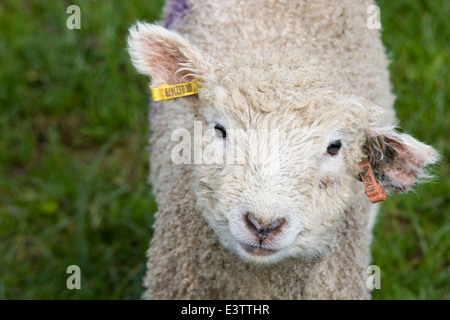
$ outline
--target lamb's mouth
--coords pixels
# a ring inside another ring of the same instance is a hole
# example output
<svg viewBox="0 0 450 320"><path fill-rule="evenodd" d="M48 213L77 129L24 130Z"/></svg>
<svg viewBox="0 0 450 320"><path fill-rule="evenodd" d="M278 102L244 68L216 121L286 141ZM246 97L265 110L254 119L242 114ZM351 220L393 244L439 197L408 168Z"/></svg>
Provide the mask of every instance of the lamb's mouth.
<svg viewBox="0 0 450 320"><path fill-rule="evenodd" d="M259 246L254 246L241 243L240 244L245 251L250 254L256 256L268 256L273 254L277 252L277 250L273 249L266 248Z"/></svg>

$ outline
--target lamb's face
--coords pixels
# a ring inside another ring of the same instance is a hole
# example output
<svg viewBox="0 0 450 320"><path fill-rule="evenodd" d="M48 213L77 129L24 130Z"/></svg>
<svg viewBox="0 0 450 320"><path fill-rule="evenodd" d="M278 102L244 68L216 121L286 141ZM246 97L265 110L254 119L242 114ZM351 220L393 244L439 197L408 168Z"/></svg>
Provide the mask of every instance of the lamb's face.
<svg viewBox="0 0 450 320"><path fill-rule="evenodd" d="M351 206L356 194L364 187L357 179L360 161L369 159L376 179L385 189L404 192L410 189L418 178L426 177L425 167L437 161L439 157L435 150L405 134L398 133L391 127L382 127L377 124L379 108L358 97L351 96L335 84L328 84L326 70L319 71L308 62L300 63L295 55L288 57L283 53L260 62L250 61L246 64L238 60L215 65L206 60L198 49L181 36L161 27L141 23L131 29L128 44L133 62L138 71L151 77L155 87L165 83L176 84L195 79L202 85L198 96L170 101L193 110L202 125L197 125L194 139L203 141L203 148L194 148L195 159L203 159L202 163L194 165L194 190L198 207L222 243L239 254L244 260L259 263L273 263L290 256L306 259L319 255L332 241L346 209Z"/></svg>
<svg viewBox="0 0 450 320"><path fill-rule="evenodd" d="M350 100L338 102L332 109L329 100L320 105L321 97L310 96L308 104L320 103L316 106L306 105L300 108L292 108L292 105L306 103L290 97L290 106L283 105L283 101L271 101L268 95L253 89L257 84L248 87L251 92L245 92L235 84L216 85L201 92L197 118L202 122L202 133L198 125L196 135L202 135L203 147L196 152L204 152L196 158L204 157L202 163L195 166L195 187L198 205L223 244L240 255L244 260L259 263L273 263L290 256L308 259L318 256L332 240L347 208L351 205L356 188L362 188L362 183L357 180L359 169L358 163L365 158L361 148L365 140L364 126L368 124L363 114L356 115ZM269 111L254 105L255 101L263 104L266 97L273 109ZM273 89L283 95L283 88Z"/></svg>

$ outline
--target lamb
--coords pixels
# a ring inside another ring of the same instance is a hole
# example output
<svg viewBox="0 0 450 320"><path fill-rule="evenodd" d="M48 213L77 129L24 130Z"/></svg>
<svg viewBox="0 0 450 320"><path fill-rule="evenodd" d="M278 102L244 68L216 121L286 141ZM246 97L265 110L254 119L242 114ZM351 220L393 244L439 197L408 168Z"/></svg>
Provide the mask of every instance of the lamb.
<svg viewBox="0 0 450 320"><path fill-rule="evenodd" d="M342 0L293 1L283 0L169 0L164 8L164 26L139 22L129 30L128 48L133 64L139 72L151 78L153 88L184 83L197 86L196 94L152 103L150 115L151 136L150 177L158 207L148 258L144 298L153 299L370 299L366 270L370 262L371 231L380 205L371 202L361 181L361 163L369 163L378 186L389 192L407 192L417 183L427 179L429 166L439 160L439 154L431 147L398 130L389 79L388 64L378 30L371 30L366 25L369 1ZM203 147L182 152L190 161L174 163L174 148L182 142L174 132L182 128L191 137ZM236 156L232 162L205 161L206 149L212 145L215 149L214 157L223 156L223 152ZM265 140L249 133L262 129L277 134L275 140Z"/></svg>

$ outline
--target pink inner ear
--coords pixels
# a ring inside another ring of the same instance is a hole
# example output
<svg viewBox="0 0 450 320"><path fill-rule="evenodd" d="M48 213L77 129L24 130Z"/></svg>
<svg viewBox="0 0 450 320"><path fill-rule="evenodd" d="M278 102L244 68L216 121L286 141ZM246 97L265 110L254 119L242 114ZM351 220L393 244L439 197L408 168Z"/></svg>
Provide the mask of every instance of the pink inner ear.
<svg viewBox="0 0 450 320"><path fill-rule="evenodd" d="M383 167L384 175L388 177L393 185L402 189L410 189L414 184L422 172L424 167L426 164L426 159L418 152L410 148L406 145L392 139L386 138L386 143L395 150L395 156L392 163L386 163Z"/></svg>
<svg viewBox="0 0 450 320"><path fill-rule="evenodd" d="M388 176L393 183L394 187L396 186L400 188L401 189L410 189L414 184L416 180L416 176L412 174L408 174L410 175L403 173L400 169L400 171L395 168L394 170L388 169L385 170L385 175Z"/></svg>
<svg viewBox="0 0 450 320"><path fill-rule="evenodd" d="M186 74L182 72L178 72L182 67L181 63L185 62L185 59L179 52L172 49L164 44L149 38L147 38L140 43L140 51L144 53L146 61L151 70L153 82L159 83L176 84L185 81L190 81L189 77L183 77Z"/></svg>

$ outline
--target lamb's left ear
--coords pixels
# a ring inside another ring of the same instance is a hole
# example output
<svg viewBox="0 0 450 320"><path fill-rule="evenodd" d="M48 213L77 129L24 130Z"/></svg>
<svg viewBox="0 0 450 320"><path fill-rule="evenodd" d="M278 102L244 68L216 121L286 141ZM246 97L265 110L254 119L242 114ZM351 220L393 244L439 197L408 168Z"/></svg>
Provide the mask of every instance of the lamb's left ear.
<svg viewBox="0 0 450 320"><path fill-rule="evenodd" d="M376 179L385 189L400 192L408 192L418 180L431 177L427 172L427 166L437 162L441 156L430 146L418 141L409 135L400 133L391 127L371 129L367 134L366 142L363 148L369 159Z"/></svg>
<svg viewBox="0 0 450 320"><path fill-rule="evenodd" d="M199 50L195 47L186 39L174 32L166 29L160 26L146 23L138 23L130 29L128 40L128 50L135 68L141 73L146 75L152 78L152 85L157 86L164 84L176 84L189 81L195 78L201 81L212 74L212 68L209 63L205 60Z"/></svg>

